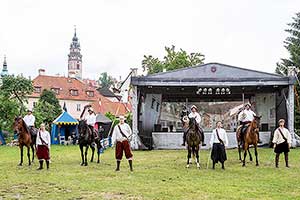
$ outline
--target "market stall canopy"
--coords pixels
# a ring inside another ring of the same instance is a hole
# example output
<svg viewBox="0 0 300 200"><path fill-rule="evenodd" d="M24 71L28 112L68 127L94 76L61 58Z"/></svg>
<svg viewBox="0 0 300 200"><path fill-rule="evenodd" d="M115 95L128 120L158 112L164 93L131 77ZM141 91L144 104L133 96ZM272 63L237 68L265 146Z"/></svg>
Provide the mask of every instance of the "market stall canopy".
<svg viewBox="0 0 300 200"><path fill-rule="evenodd" d="M77 120L71 116L68 112L64 111L61 115L54 120L53 123L57 125L75 125L79 124L78 120Z"/></svg>

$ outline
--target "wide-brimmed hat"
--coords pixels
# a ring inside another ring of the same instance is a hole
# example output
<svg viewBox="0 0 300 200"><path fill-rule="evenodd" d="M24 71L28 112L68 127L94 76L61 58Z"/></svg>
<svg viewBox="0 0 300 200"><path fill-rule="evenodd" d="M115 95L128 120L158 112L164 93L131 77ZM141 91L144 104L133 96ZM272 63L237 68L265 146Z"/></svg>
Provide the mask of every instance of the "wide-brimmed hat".
<svg viewBox="0 0 300 200"><path fill-rule="evenodd" d="M122 114L121 116L120 114L119 119L121 119L125 120L125 118Z"/></svg>
<svg viewBox="0 0 300 200"><path fill-rule="evenodd" d="M196 105L192 105L191 107L191 111L194 107L198 112L198 109Z"/></svg>
<svg viewBox="0 0 300 200"><path fill-rule="evenodd" d="M243 106L246 107L248 105L250 108L252 106L250 102L247 103Z"/></svg>
<svg viewBox="0 0 300 200"><path fill-rule="evenodd" d="M88 110L88 112L91 112L89 111L94 112L93 110L94 109L90 107Z"/></svg>
<svg viewBox="0 0 300 200"><path fill-rule="evenodd" d="M279 119L278 123L285 122L285 120L283 119Z"/></svg>

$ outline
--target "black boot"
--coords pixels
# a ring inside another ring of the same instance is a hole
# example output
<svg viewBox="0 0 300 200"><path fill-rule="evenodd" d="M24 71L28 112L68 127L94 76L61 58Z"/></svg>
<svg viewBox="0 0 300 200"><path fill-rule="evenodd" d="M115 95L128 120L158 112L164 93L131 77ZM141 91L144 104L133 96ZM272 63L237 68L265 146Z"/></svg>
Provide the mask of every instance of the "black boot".
<svg viewBox="0 0 300 200"><path fill-rule="evenodd" d="M122 161L117 161L117 166L115 171L120 171L120 162Z"/></svg>
<svg viewBox="0 0 300 200"><path fill-rule="evenodd" d="M215 167L215 162L213 162L212 170L213 169L214 171Z"/></svg>
<svg viewBox="0 0 300 200"><path fill-rule="evenodd" d="M49 160L46 160L47 171L48 169L49 171Z"/></svg>
<svg viewBox="0 0 300 200"><path fill-rule="evenodd" d="M133 171L132 160L128 160L130 169L130 171Z"/></svg>
<svg viewBox="0 0 300 200"><path fill-rule="evenodd" d="M275 167L278 168L279 160L279 155L281 154L277 153L275 159Z"/></svg>
<svg viewBox="0 0 300 200"><path fill-rule="evenodd" d="M222 169L225 170L224 162L222 162Z"/></svg>
<svg viewBox="0 0 300 200"><path fill-rule="evenodd" d="M186 140L184 136L182 146L185 146Z"/></svg>
<svg viewBox="0 0 300 200"><path fill-rule="evenodd" d="M36 170L42 170L43 168L43 160L40 160L39 163L40 165L38 169Z"/></svg>
<svg viewBox="0 0 300 200"><path fill-rule="evenodd" d="M284 154L285 158L286 167L289 168L288 159L288 153L286 153Z"/></svg>
<svg viewBox="0 0 300 200"><path fill-rule="evenodd" d="M260 140L259 133L257 133L258 139L258 143L261 144L263 142Z"/></svg>

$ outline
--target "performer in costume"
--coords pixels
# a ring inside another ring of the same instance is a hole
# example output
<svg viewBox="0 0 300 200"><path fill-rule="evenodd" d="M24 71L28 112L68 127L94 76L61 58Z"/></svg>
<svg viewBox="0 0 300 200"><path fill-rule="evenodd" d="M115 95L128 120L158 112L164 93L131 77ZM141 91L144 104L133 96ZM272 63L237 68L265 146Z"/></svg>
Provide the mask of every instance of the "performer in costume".
<svg viewBox="0 0 300 200"><path fill-rule="evenodd" d="M227 157L225 147L229 146L228 145L228 139L226 131L222 128L222 122L220 121L218 121L216 125L216 129L213 130L210 141L210 144L212 148L211 154L211 158L213 162L213 166L212 169L215 169L215 164L219 162L222 164L222 169L225 169L224 163L227 159Z"/></svg>
<svg viewBox="0 0 300 200"><path fill-rule="evenodd" d="M198 112L198 108L194 105L192 105L191 108L191 113L189 113L188 118L195 118L199 132L199 133L201 136L202 147L203 146L207 145L204 142L204 133L201 127L200 126L201 121L201 117L199 113ZM186 140L186 138L187 130L184 130L183 138L183 142L182 146L185 146Z"/></svg>
<svg viewBox="0 0 300 200"><path fill-rule="evenodd" d="M274 145L274 152L276 153L275 160L275 167L278 168L279 161L279 157L281 153L284 153L286 167L289 167L288 160L288 153L289 153L292 141L291 140L291 134L288 129L287 129L284 127L285 121L284 119L280 119L278 123L279 123L279 127L275 130L273 139L272 141Z"/></svg>
<svg viewBox="0 0 300 200"><path fill-rule="evenodd" d="M34 132L33 130L35 126L35 116L33 115L31 110L29 108L27 111L27 115L25 115L23 119L25 123L28 127L30 132L32 133Z"/></svg>
<svg viewBox="0 0 300 200"><path fill-rule="evenodd" d="M43 169L43 162L45 159L46 163L47 169L49 169L50 151L50 142L51 144L50 136L49 132L45 130L45 125L43 122L40 126L40 128L37 134L36 143L37 152L36 153L39 160L40 165L38 169L39 170Z"/></svg>
<svg viewBox="0 0 300 200"><path fill-rule="evenodd" d="M243 139L245 137L243 137L247 129L249 124L253 121L255 116L256 116L255 111L254 113L251 109L251 105L252 104L248 103L244 106L244 109L239 113L238 118L239 121L241 126L240 129L240 136L242 141L244 142ZM258 143L261 143L259 136L259 134L257 131L258 139Z"/></svg>
<svg viewBox="0 0 300 200"><path fill-rule="evenodd" d="M116 146L115 151L115 155L117 162L116 172L120 170L120 165L123 155L123 151L124 151L126 159L127 159L129 163L130 171L133 171L132 161L133 159L133 154L132 154L129 141L132 135L132 131L130 127L126 122L125 124L125 117L123 116L119 116L120 122L119 124L115 126L113 131L112 138L112 144Z"/></svg>

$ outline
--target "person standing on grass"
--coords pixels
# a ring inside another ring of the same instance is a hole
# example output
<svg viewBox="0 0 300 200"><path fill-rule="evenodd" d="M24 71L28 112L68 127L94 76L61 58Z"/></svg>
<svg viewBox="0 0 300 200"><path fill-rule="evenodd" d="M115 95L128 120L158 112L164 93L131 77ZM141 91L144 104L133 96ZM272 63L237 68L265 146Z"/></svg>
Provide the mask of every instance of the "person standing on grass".
<svg viewBox="0 0 300 200"><path fill-rule="evenodd" d="M39 170L43 169L43 162L45 159L46 163L47 169L49 169L50 151L50 135L48 131L46 131L44 122L40 126L40 128L37 134L36 142L37 154L37 158L38 156L40 166L39 167L37 170Z"/></svg>
<svg viewBox="0 0 300 200"><path fill-rule="evenodd" d="M276 154L275 159L275 167L278 168L280 154L284 152L285 160L286 167L289 167L288 160L288 152L290 151L291 143L292 143L291 138L291 134L288 129L287 130L284 126L285 124L285 120L283 119L281 119L277 122L279 123L279 127L275 130L273 139L272 141L274 145L273 147Z"/></svg>
<svg viewBox="0 0 300 200"><path fill-rule="evenodd" d="M113 133L112 136L112 140L113 146L116 145L115 151L115 155L117 162L116 172L120 170L120 165L123 155L123 150L125 153L126 159L127 159L129 163L130 171L133 171L132 162L133 157L130 146L129 139L132 135L132 131L130 127L126 122L125 124L125 117L123 116L119 116L120 123L114 127Z"/></svg>
<svg viewBox="0 0 300 200"><path fill-rule="evenodd" d="M213 162L213 166L212 169L215 169L215 164L219 162L222 164L222 169L225 169L224 163L227 159L225 147L229 146L228 145L228 139L226 131L222 128L222 122L220 121L218 121L216 125L216 129L214 129L211 136L210 143L212 149L211 154L211 158Z"/></svg>

